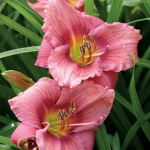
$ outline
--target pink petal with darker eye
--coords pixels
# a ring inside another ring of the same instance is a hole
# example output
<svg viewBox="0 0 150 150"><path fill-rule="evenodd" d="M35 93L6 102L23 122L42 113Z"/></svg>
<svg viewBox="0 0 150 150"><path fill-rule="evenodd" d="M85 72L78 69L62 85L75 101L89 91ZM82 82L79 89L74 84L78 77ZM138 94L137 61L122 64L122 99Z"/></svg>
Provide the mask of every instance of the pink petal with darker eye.
<svg viewBox="0 0 150 150"><path fill-rule="evenodd" d="M56 81L57 81L60 86L68 86L72 88L73 87L81 83L82 80L85 80L89 78L89 77L100 76L100 75L102 72L101 68L100 59L98 58L92 63L90 65L86 66L82 66L75 62L71 60L71 59L69 56L69 45L64 45L62 46L61 46L52 51L48 61L48 66L51 74L55 80Z"/></svg>
<svg viewBox="0 0 150 150"><path fill-rule="evenodd" d="M27 0L27 4L41 16L42 16L44 19L45 15L44 11L47 0L36 0L36 2L35 3L31 3L28 1Z"/></svg>
<svg viewBox="0 0 150 150"><path fill-rule="evenodd" d="M58 85L52 80L48 78L41 78L40 80L31 87L24 92L20 93L19 95L8 101L10 105L12 110L18 119L24 123L33 127L40 128L42 128L42 122L47 112L51 110L53 106L57 101L60 96L61 92Z"/></svg>
<svg viewBox="0 0 150 150"><path fill-rule="evenodd" d="M65 88L62 90L62 94L60 98L54 107L54 109L52 110L56 111L59 109L64 109L68 110L68 109L71 105L71 101L74 101L75 103L76 111L75 109L76 119L76 123L87 123L86 125L76 126L71 129L75 132L84 131L82 130L96 129L95 127L99 125L105 120L109 113L111 109L114 98L114 90L106 88L104 88L96 83L95 85L93 81L84 81L84 82L74 88L71 89Z"/></svg>
<svg viewBox="0 0 150 150"><path fill-rule="evenodd" d="M57 47L66 44L73 44L74 41L75 43L76 37L77 36L82 36L85 34L86 36L89 32L102 24L103 24L103 21L98 18L91 16L87 15L76 10L67 3L66 1L62 0L49 0L46 6L46 16L44 20L44 24L42 28L45 33L46 33L45 36L49 43L51 43L53 47Z"/></svg>
<svg viewBox="0 0 150 150"><path fill-rule="evenodd" d="M105 88L106 87L110 89L115 89L115 86L118 80L118 73L113 71L105 71L99 76L95 76L94 78L90 78L87 80L94 81L96 85L97 84L98 84L104 87Z"/></svg>
<svg viewBox="0 0 150 150"><path fill-rule="evenodd" d="M23 123L20 123L13 133L11 137L11 142L17 145L19 146L17 147L20 147L19 144L20 141L30 137L35 137L36 133L36 131L37 129L33 127L27 125Z"/></svg>
<svg viewBox="0 0 150 150"><path fill-rule="evenodd" d="M131 26L127 25L129 24L116 22L115 23L109 24L110 23L105 23L94 30L90 32L94 37L96 42L97 50L98 51L104 51L106 52L102 55L100 57L102 64L102 69L105 71L113 71L118 72L122 70L126 70L129 68L133 67L133 62L132 58L131 53L133 53L136 59L136 63L138 60L137 49L137 45L139 41L142 37L140 34L140 31L133 28L135 27Z"/></svg>
<svg viewBox="0 0 150 150"><path fill-rule="evenodd" d="M35 65L38 66L46 68L48 68L48 59L52 49L54 48L51 46L52 45L47 42L47 41L43 36L43 40L42 43L40 47L40 51L39 51Z"/></svg>
<svg viewBox="0 0 150 150"><path fill-rule="evenodd" d="M37 130L36 135L36 141L39 148L39 150L63 150L62 147L61 142L59 137L50 133L48 130L49 127L49 123L45 122L44 124L47 126L43 129L39 130Z"/></svg>

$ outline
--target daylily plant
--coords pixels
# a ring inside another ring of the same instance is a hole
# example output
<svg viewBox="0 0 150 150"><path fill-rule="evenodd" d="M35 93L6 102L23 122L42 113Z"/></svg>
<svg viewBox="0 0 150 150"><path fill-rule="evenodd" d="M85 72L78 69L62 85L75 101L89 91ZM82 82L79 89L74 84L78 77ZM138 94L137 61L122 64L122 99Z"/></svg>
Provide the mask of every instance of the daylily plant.
<svg viewBox="0 0 150 150"><path fill-rule="evenodd" d="M57 81L60 86L66 86L73 87L81 83L81 81L91 78L95 81L100 80L105 80L105 77L111 81L112 79L116 83L118 78L117 73L123 70L133 67L133 62L131 54L132 52L138 62L137 46L138 42L142 37L139 30L137 30L125 23L115 22L111 24L109 23L105 23L101 20L93 16L90 16L83 12L80 12L71 7L66 1L62 0L49 0L46 7L45 14L44 24L42 28L45 33L38 55L35 65L48 68L55 81ZM114 76L116 76L114 80ZM114 85L112 86L114 89ZM110 75L113 74L113 76ZM96 79L93 78L96 77Z"/></svg>
<svg viewBox="0 0 150 150"><path fill-rule="evenodd" d="M45 6L48 0L36 0L36 2L34 3L29 3L31 2L27 1L27 4L33 9L40 15L44 18L45 16L44 9L45 11ZM66 0L66 2L76 9L80 11L84 11L84 6L85 8L84 4L85 0Z"/></svg>
<svg viewBox="0 0 150 150"><path fill-rule="evenodd" d="M64 88L61 90L59 86L55 81L48 78L41 78L38 82L24 92L21 93L17 96L8 101L10 105L12 110L19 120L22 121L13 134L11 138L11 142L17 144L19 148L23 148L29 150L93 150L94 138L94 132L101 123L105 120L109 113L112 106L113 101L114 97L114 90L106 88L94 83L93 81L86 81L82 83L74 88Z"/></svg>

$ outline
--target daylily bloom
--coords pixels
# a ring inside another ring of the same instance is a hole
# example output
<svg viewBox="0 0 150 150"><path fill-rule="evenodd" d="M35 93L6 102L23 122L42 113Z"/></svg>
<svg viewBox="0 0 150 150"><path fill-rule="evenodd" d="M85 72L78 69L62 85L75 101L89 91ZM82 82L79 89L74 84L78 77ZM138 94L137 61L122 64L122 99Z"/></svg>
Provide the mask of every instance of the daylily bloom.
<svg viewBox="0 0 150 150"><path fill-rule="evenodd" d="M27 1L27 4L40 15L44 18L45 16L44 12L45 8L45 6L48 0L36 0L36 2L34 3L29 3L31 2ZM85 8L84 4L85 0L67 0L65 1L69 3L67 4L69 4L76 9L80 11L84 11L84 6Z"/></svg>
<svg viewBox="0 0 150 150"><path fill-rule="evenodd" d="M114 97L114 90L103 87L91 81L86 81L82 83L74 88L64 88L61 90L58 85L55 81L48 78L42 78L31 87L14 98L8 101L10 105L12 110L19 120L22 121L13 134L11 138L11 142L17 144L20 148L25 147L29 150L35 150L39 149L40 150L92 150L94 142L94 132L101 123L105 120L109 113L112 106L113 101Z"/></svg>
<svg viewBox="0 0 150 150"><path fill-rule="evenodd" d="M48 68L55 81L57 81L60 86L67 86L72 87L80 84L82 80L85 80L89 78L100 77L104 73L108 74L112 72L116 74L121 71L133 67L133 62L131 54L132 52L138 62L137 46L138 42L142 37L139 30L137 30L125 23L115 22L111 24L109 23L105 23L100 19L75 10L63 0L49 0L46 7L45 14L44 24L42 28L45 33L38 55L35 65Z"/></svg>
<svg viewBox="0 0 150 150"><path fill-rule="evenodd" d="M123 23L116 23L111 24L105 23L101 20L92 16L87 15L83 13L77 11L71 7L63 0L49 0L46 7L46 16L44 22L43 28L42 28L45 33L35 65L49 68L51 74L58 83L62 86L68 86L72 87L91 77L100 76L103 72L108 71L120 72L121 70L125 70L133 66L133 62L132 57L130 53L133 53L138 62L137 45L140 39L142 38L139 31L128 25Z"/></svg>

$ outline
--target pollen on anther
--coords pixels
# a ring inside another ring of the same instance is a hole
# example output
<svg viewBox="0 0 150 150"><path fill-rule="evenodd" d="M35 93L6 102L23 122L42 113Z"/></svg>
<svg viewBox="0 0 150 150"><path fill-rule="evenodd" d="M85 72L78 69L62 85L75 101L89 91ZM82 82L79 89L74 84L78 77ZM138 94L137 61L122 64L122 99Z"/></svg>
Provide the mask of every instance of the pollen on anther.
<svg viewBox="0 0 150 150"><path fill-rule="evenodd" d="M69 107L69 110L72 115L74 112L73 108L71 107Z"/></svg>

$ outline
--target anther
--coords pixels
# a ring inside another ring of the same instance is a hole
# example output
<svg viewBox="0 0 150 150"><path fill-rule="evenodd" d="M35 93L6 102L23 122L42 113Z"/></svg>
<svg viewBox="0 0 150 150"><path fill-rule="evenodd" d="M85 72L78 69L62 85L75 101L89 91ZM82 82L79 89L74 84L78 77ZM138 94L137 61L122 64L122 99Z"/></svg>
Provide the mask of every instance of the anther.
<svg viewBox="0 0 150 150"><path fill-rule="evenodd" d="M76 107L75 106L75 102L73 101L71 101L71 106L74 111Z"/></svg>
<svg viewBox="0 0 150 150"><path fill-rule="evenodd" d="M80 45L80 51L83 52L84 52L84 49L83 45Z"/></svg>
<svg viewBox="0 0 150 150"><path fill-rule="evenodd" d="M64 114L63 114L62 110L58 110L58 115L60 120L64 120L63 119Z"/></svg>
<svg viewBox="0 0 150 150"><path fill-rule="evenodd" d="M87 41L85 34L83 38L85 41Z"/></svg>
<svg viewBox="0 0 150 150"><path fill-rule="evenodd" d="M94 40L94 38L92 34L90 34L90 38L91 38L93 42Z"/></svg>
<svg viewBox="0 0 150 150"><path fill-rule="evenodd" d="M67 112L64 108L63 110L63 113L66 118L67 116Z"/></svg>
<svg viewBox="0 0 150 150"><path fill-rule="evenodd" d="M71 107L69 107L69 110L72 115L74 112L73 108Z"/></svg>
<svg viewBox="0 0 150 150"><path fill-rule="evenodd" d="M88 51L90 48L91 50L91 46L90 42L85 43L87 44Z"/></svg>

